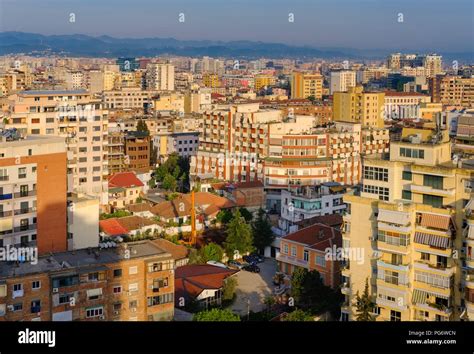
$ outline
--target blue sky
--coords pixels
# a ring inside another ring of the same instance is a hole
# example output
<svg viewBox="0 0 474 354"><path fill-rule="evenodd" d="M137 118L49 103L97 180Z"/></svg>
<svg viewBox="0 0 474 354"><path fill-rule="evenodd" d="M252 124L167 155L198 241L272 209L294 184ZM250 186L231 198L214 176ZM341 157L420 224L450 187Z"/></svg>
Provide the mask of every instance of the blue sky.
<svg viewBox="0 0 474 354"><path fill-rule="evenodd" d="M70 34L79 33L98 36L104 34L117 37L171 37L179 39L246 40L273 42L320 47L344 47L359 48L433 50L456 52L474 51L474 0L249 0L0 0L0 31L18 31L48 34ZM69 23L69 13L75 13L76 23ZM185 14L185 23L178 22L179 12ZM294 13L294 23L288 22L288 13ZM403 23L397 22L399 13L403 14Z"/></svg>

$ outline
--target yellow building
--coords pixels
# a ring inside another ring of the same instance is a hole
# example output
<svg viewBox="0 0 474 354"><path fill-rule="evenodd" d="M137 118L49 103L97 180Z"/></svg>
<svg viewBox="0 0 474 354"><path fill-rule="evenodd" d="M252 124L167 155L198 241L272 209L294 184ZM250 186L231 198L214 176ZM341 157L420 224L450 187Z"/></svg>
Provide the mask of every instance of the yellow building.
<svg viewBox="0 0 474 354"><path fill-rule="evenodd" d="M333 97L333 115L335 121L361 123L364 126L383 128L384 124L383 118L384 116L384 102L385 94L380 92L363 92L363 86L357 86L355 87L349 87L347 92L335 92Z"/></svg>
<svg viewBox="0 0 474 354"><path fill-rule="evenodd" d="M291 80L291 99L305 99L312 96L316 99L322 99L323 89L323 77L318 73L314 73L314 74L298 72L293 72Z"/></svg>
<svg viewBox="0 0 474 354"><path fill-rule="evenodd" d="M254 85L255 91L259 91L267 86L271 86L275 84L275 77L270 75L257 75L255 76Z"/></svg>
<svg viewBox="0 0 474 354"><path fill-rule="evenodd" d="M207 73L206 72L203 76L203 83L205 87L212 87L210 88L218 87L220 86L219 82L219 78L217 74Z"/></svg>
<svg viewBox="0 0 474 354"><path fill-rule="evenodd" d="M443 108L441 103L435 103L423 102L425 103L420 103L419 114L420 118L427 120L435 121L437 116L442 112Z"/></svg>
<svg viewBox="0 0 474 354"><path fill-rule="evenodd" d="M471 255L467 255L463 243L468 235L465 212L471 197L471 182L474 178L474 168L451 161L451 148L447 130L436 134L436 130L412 129L403 132L400 141L391 142L389 156L373 155L363 159L363 189L346 195L343 200L349 207L343 223L343 245L348 250L342 271L343 279L342 293L346 296L342 309L342 320L355 320L357 313L354 305L356 293L362 293L367 279L373 302L377 305L372 315L376 321L450 321L468 317L469 300L465 306L460 306L463 298L469 299L468 284L469 276L466 270L462 270L464 258L470 259ZM365 256L361 262L351 259L354 250L361 250Z"/></svg>

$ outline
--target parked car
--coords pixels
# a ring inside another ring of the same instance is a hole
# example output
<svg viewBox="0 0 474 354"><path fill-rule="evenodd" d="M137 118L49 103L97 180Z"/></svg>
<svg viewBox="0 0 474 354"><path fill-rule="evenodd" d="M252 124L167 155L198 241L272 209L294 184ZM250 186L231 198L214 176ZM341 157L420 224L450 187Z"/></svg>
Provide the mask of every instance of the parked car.
<svg viewBox="0 0 474 354"><path fill-rule="evenodd" d="M259 255L255 254L250 254L252 255L247 255L243 257L243 260L249 263L253 264L260 263L264 262L264 258Z"/></svg>
<svg viewBox="0 0 474 354"><path fill-rule="evenodd" d="M256 265L254 264L250 264L245 266L244 265L243 270L251 272L258 273L260 272L260 268Z"/></svg>
<svg viewBox="0 0 474 354"><path fill-rule="evenodd" d="M219 267L228 269L228 267L224 264L220 262L214 261L208 261L207 264L210 265L211 265Z"/></svg>
<svg viewBox="0 0 474 354"><path fill-rule="evenodd" d="M229 261L228 264L230 268L235 268L240 270L241 269L248 265L247 263L243 263L233 260L231 261Z"/></svg>

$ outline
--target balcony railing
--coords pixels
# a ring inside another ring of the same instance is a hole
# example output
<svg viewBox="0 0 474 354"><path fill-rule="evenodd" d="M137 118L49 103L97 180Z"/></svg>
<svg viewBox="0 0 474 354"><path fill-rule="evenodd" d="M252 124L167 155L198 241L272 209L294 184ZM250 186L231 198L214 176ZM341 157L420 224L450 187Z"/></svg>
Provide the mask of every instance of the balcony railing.
<svg viewBox="0 0 474 354"><path fill-rule="evenodd" d="M17 209L14 211L14 215L19 215L31 213L36 212L36 207L32 207L28 208Z"/></svg>
<svg viewBox="0 0 474 354"><path fill-rule="evenodd" d="M12 216L12 212L11 210L9 211L1 211L0 214L0 218L4 217L8 217Z"/></svg>
<svg viewBox="0 0 474 354"><path fill-rule="evenodd" d="M17 198L22 198L26 197L35 196L37 194L36 190L31 190L33 191L22 192L18 192L14 193L14 197Z"/></svg>

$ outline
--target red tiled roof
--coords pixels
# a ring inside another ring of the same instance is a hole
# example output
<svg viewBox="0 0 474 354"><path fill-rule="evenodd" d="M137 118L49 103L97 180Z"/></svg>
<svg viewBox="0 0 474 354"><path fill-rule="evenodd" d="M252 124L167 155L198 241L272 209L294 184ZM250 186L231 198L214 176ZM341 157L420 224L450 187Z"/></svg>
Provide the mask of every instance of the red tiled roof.
<svg viewBox="0 0 474 354"><path fill-rule="evenodd" d="M328 247L332 247L335 243L339 248L342 244L342 236L339 230L326 225L320 224L315 224L297 231L288 235L282 237L282 239L295 242L306 245L308 247L316 250L323 251Z"/></svg>
<svg viewBox="0 0 474 354"><path fill-rule="evenodd" d="M138 187L144 186L142 182L137 177L135 173L133 172L121 172L113 174L109 178L108 183L110 188L121 187L123 188Z"/></svg>
<svg viewBox="0 0 474 354"><path fill-rule="evenodd" d="M132 216L128 216L116 219L117 222L125 229L131 231L140 229L145 226L148 226L156 224L156 222L149 219L134 215Z"/></svg>
<svg viewBox="0 0 474 354"><path fill-rule="evenodd" d="M204 289L220 289L223 285L226 278L238 272L238 270L227 269L210 265L185 265L176 269L175 274L175 298L178 299L181 297L188 298L196 298Z"/></svg>
<svg viewBox="0 0 474 354"><path fill-rule="evenodd" d="M100 220L99 222L100 230L111 236L127 234L130 231L125 228L118 222L116 218L112 218L110 219Z"/></svg>

